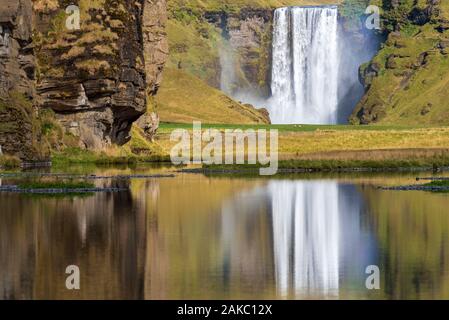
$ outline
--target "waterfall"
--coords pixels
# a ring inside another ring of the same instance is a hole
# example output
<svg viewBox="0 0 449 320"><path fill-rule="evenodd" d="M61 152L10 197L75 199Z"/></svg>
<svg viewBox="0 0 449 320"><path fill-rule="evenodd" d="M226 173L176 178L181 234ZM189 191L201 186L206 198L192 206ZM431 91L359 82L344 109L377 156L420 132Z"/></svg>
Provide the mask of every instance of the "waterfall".
<svg viewBox="0 0 449 320"><path fill-rule="evenodd" d="M338 90L338 44L337 40L338 10L336 6L321 6L319 7L288 7L275 10L274 17L271 90L272 96L269 106L272 123L286 123L335 124L337 120Z"/></svg>

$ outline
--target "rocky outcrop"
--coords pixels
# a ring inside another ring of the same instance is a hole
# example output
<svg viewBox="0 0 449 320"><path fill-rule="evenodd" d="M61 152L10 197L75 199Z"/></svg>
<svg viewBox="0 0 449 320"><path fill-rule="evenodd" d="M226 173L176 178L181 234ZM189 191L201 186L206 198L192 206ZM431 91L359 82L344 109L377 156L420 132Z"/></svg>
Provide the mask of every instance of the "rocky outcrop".
<svg viewBox="0 0 449 320"><path fill-rule="evenodd" d="M153 96L157 94L162 81L162 72L168 57L168 41L166 32L167 16L167 5L166 0L145 0L143 16L142 32L143 32L145 66L147 86L147 92L149 96ZM159 117L156 113L153 107L153 100L149 98L147 112L139 119L137 123L143 130L147 139L152 141L156 133L159 126Z"/></svg>
<svg viewBox="0 0 449 320"><path fill-rule="evenodd" d="M32 13L31 0L20 0L16 1L0 0L0 120L0 147L2 153L18 156L22 161L39 161L46 160L48 156L48 150L42 142L40 127L36 119L36 111L33 107L35 63L33 54L31 17Z"/></svg>
<svg viewBox="0 0 449 320"><path fill-rule="evenodd" d="M35 65L32 47L31 31L31 0L27 1L22 0L18 1L0 0L0 71L0 97L7 97L10 91L20 92L30 99L34 96L33 87Z"/></svg>
<svg viewBox="0 0 449 320"><path fill-rule="evenodd" d="M165 0L100 0L93 2L85 0L72 1L80 10L80 19L79 28L66 24L73 11L66 12L67 1L59 0L36 0L34 4L36 36L36 52L38 60L39 73L37 90L40 108L51 108L55 113L57 118L67 131L80 138L80 142L83 147L94 149L102 149L112 144L124 144L130 140L130 130L133 123L146 113L147 107L147 95L155 94L161 80L160 75L167 54L164 29L165 25Z"/></svg>
<svg viewBox="0 0 449 320"><path fill-rule="evenodd" d="M162 72L166 61L168 57L168 41L166 32L167 16L167 7L166 0L145 0L142 27L144 46L145 67L146 73L147 88L150 95L155 95L159 89L162 79Z"/></svg>

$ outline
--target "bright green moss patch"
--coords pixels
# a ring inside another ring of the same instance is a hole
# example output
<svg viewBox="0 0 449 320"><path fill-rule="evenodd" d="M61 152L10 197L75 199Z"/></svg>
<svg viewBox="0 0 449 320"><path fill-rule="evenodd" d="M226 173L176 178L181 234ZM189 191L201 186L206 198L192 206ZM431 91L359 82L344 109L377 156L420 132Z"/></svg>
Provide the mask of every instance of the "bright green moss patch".
<svg viewBox="0 0 449 320"><path fill-rule="evenodd" d="M114 154L109 154L105 152L96 152L74 147L76 148L65 148L64 150L57 152L53 152L52 157L52 162L54 166L66 166L72 164L91 164L102 165L131 164L135 164L139 162L165 162L170 161L169 156L166 154L158 153L146 155L137 155L129 152L117 152Z"/></svg>
<svg viewBox="0 0 449 320"><path fill-rule="evenodd" d="M279 172L298 171L378 171L376 170L385 171L408 170L423 169L430 170L430 169L449 166L449 156L447 157L436 157L432 159L423 159L397 160L393 159L387 160L331 160L280 160L278 166ZM224 165L204 165L202 170L209 171L249 171L256 170L262 167L261 165L252 165L244 164L240 165L234 164L228 165L222 164Z"/></svg>
<svg viewBox="0 0 449 320"><path fill-rule="evenodd" d="M25 182L18 184L18 187L22 189L88 189L93 188L96 186L92 183L81 181L77 182L71 181L66 182L64 181L33 181L31 182Z"/></svg>
<svg viewBox="0 0 449 320"><path fill-rule="evenodd" d="M437 180L424 184L425 186L429 186L444 187L448 187L449 189L449 180Z"/></svg>

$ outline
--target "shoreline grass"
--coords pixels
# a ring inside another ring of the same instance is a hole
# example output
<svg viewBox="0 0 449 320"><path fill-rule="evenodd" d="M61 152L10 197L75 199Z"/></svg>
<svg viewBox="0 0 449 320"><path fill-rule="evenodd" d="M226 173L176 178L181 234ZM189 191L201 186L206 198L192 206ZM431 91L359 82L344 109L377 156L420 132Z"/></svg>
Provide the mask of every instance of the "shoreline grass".
<svg viewBox="0 0 449 320"><path fill-rule="evenodd" d="M161 154L155 155L111 155L104 152L97 152L75 148L67 148L63 151L52 153L52 162L54 166L58 166L72 164L84 164L107 165L112 165L146 163L152 163L150 162L158 163L169 162L170 160L169 156Z"/></svg>
<svg viewBox="0 0 449 320"><path fill-rule="evenodd" d="M449 167L449 126L379 126L375 125L365 126L343 125L251 125L229 124L203 124L201 129L215 128L219 130L234 129L270 129L274 128L279 130L279 168L315 171L332 171L357 169L390 170L417 168L423 168L434 170L444 167ZM192 129L192 124L162 123L154 145L152 152L140 155L132 153L127 145L97 152L86 150L76 147L68 147L61 151L52 153L52 167L62 167L76 164L83 165L126 165L133 166L146 163L171 163L169 154L171 149L178 141L170 141L170 132L174 129L187 129L190 133ZM252 167L247 165L213 166L217 170L246 170ZM205 166L206 170L213 167Z"/></svg>
<svg viewBox="0 0 449 320"><path fill-rule="evenodd" d="M17 185L21 189L86 189L93 188L96 186L90 182L81 181L77 182L71 181L67 182L61 181L33 181L29 182L23 182Z"/></svg>
<svg viewBox="0 0 449 320"><path fill-rule="evenodd" d="M432 181L428 183L424 184L425 186L436 187L445 187L449 188L449 180L439 180L437 181Z"/></svg>
<svg viewBox="0 0 449 320"><path fill-rule="evenodd" d="M396 160L392 159L388 160L330 160L326 159L320 160L280 160L278 166L279 172L286 172L293 171L304 172L325 171L334 172L343 171L378 171L382 170L387 171L412 170L431 170L436 171L449 169L449 157L445 158L416 159L404 160ZM263 167L262 165L235 164L229 165L215 165L204 165L200 168L192 169L192 171L222 172L231 171L246 171L257 170Z"/></svg>
<svg viewBox="0 0 449 320"><path fill-rule="evenodd" d="M12 156L4 155L0 155L0 169L14 169L19 168L21 164L21 160L19 158Z"/></svg>
<svg viewBox="0 0 449 320"><path fill-rule="evenodd" d="M253 130L263 129L267 130L276 129L280 132L303 132L326 131L367 131L408 130L432 128L447 128L447 126L417 125L353 125L349 124L339 125L322 125L300 124L224 124L202 123L201 124L202 129L207 129L212 128L221 130L230 129L255 129ZM159 126L159 132L165 133L166 130L181 129L192 129L193 125L192 123L182 123L162 122Z"/></svg>

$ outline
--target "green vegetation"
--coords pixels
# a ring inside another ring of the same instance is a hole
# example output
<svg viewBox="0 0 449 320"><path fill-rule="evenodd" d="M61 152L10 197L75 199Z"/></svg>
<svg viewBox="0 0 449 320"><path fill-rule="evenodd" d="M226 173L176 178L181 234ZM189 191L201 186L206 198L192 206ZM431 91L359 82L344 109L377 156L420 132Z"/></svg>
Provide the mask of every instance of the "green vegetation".
<svg viewBox="0 0 449 320"><path fill-rule="evenodd" d="M243 105L233 100L217 89L211 87L201 80L180 70L170 68L166 68L164 72L164 81L156 98L157 107L156 110L162 121L192 123L192 121L200 121L220 123L244 123L248 124L255 123L267 123L264 117L255 109L249 106Z"/></svg>
<svg viewBox="0 0 449 320"><path fill-rule="evenodd" d="M195 0L168 0L169 8L170 10L189 11L199 14L205 11L214 12L222 11L232 13L238 13L243 8L266 9L271 9L286 6L314 5L335 4L340 3L342 0L211 0L207 1Z"/></svg>
<svg viewBox="0 0 449 320"><path fill-rule="evenodd" d="M376 73L365 78L369 86L369 90L354 112L351 121L355 123L410 124L449 124L449 96L447 88L449 81L449 69L448 32L439 30L440 26L446 24L449 13L449 5L444 1L432 10L426 8L430 8L428 1L422 0L416 1L412 0L402 1L393 7L390 2L377 0L370 3L383 7L382 21L384 30L390 34L381 49L371 62L363 66L362 70L374 69Z"/></svg>
<svg viewBox="0 0 449 320"><path fill-rule="evenodd" d="M352 169L367 169L380 170L384 169L388 170L401 169L430 168L449 166L449 155L446 156L439 156L428 158L415 158L411 157L408 159L393 159L371 160L335 160L331 159L315 160L292 160L280 161L279 168L291 169L300 169L324 171L328 170L330 171Z"/></svg>
<svg viewBox="0 0 449 320"><path fill-rule="evenodd" d="M4 168L5 169L10 169L19 168L21 164L21 163L20 159L14 156L2 155L0 155L0 169Z"/></svg>
<svg viewBox="0 0 449 320"><path fill-rule="evenodd" d="M62 198L66 199L68 197L88 197L94 194L93 192L82 192L78 189L90 189L95 188L95 184L90 182L80 181L75 181L71 180L67 181L58 180L52 181L44 181L35 180L29 181L22 182L17 185L18 188L26 192L25 196L38 199L45 198ZM32 192L28 193L25 191L29 190L48 190L50 189L57 189L64 190L63 194L59 192L55 193L36 193Z"/></svg>
<svg viewBox="0 0 449 320"><path fill-rule="evenodd" d="M287 170L311 172L316 171L359 171L371 170L375 171L380 170L393 171L398 170L429 169L449 166L449 155L445 157L422 158L398 159L366 160L345 160L331 159L309 160L280 160L278 167L280 171ZM239 165L235 164L231 165L226 165L204 165L203 168L207 171L232 171L236 170L249 171L254 171L264 166L258 165L247 165L249 164Z"/></svg>
<svg viewBox="0 0 449 320"><path fill-rule="evenodd" d="M425 184L425 186L429 186L444 187L448 187L449 189L449 180L435 180Z"/></svg>
<svg viewBox="0 0 449 320"><path fill-rule="evenodd" d="M345 28L352 30L359 30L361 26L362 21L362 17L364 16L366 8L368 7L370 0L343 0L340 7L339 12L340 16L345 19Z"/></svg>
<svg viewBox="0 0 449 320"><path fill-rule="evenodd" d="M45 139L42 139L41 130L41 122L34 109L31 101L21 94L17 92L11 92L7 100L0 100L0 143L3 153L10 153L18 158L30 161L37 161L44 160L48 157L49 150L46 145Z"/></svg>
<svg viewBox="0 0 449 320"><path fill-rule="evenodd" d="M94 188L95 186L93 183L81 181L78 182L74 181L34 181L30 182L24 182L19 184L18 187L22 189L85 189Z"/></svg>
<svg viewBox="0 0 449 320"><path fill-rule="evenodd" d="M201 17L197 17L191 13L183 11L181 15L174 12L168 21L167 28L170 55L167 63L167 67L173 69L180 69L200 79L213 86L218 86L220 80L219 49L221 38L218 30L208 23ZM175 75L164 72L164 80L161 87L164 87L166 81L171 79L171 77Z"/></svg>
<svg viewBox="0 0 449 320"><path fill-rule="evenodd" d="M215 128L222 131L229 129L279 129L279 156L281 168L292 168L318 170L331 170L357 168L387 169L392 168L431 168L449 166L449 127L411 126L351 126L347 125L335 126L299 125L262 125L256 126L224 124L220 125L202 124L202 129ZM191 132L191 125L185 124L171 124L163 123L156 139L163 149L168 153L176 142L169 140L171 129L182 128ZM222 166L233 171L234 166ZM252 167L246 165L238 167L246 169ZM249 150L245 150L246 155Z"/></svg>
<svg viewBox="0 0 449 320"><path fill-rule="evenodd" d="M76 147L74 148L65 148L64 150L52 153L52 161L55 166L62 166L72 164L95 164L100 165L131 164L135 164L139 162L165 162L169 161L169 156L166 154L140 155L129 153L119 149L112 150L112 154L105 151L98 152L87 150Z"/></svg>
<svg viewBox="0 0 449 320"><path fill-rule="evenodd" d="M202 128L204 129L213 128L221 130L226 129L255 129L253 130L263 129L268 130L275 129L281 132L291 132L336 131L374 131L397 130L401 131L404 130L409 130L429 128L435 128L435 126L425 125L420 126L414 125L380 125L364 126L342 125L322 125L300 124L276 124L272 125L264 124L244 124L202 123ZM164 123L166 122L160 124L159 132L164 133L167 131L175 129L192 129L192 123Z"/></svg>

